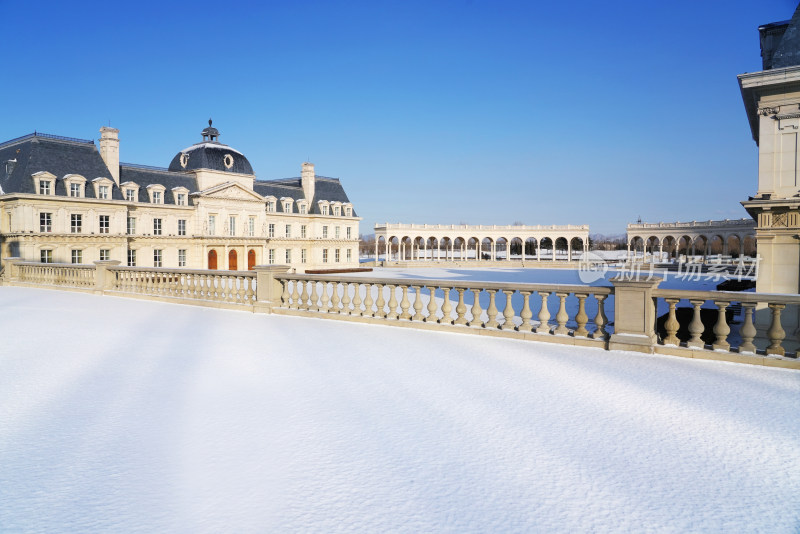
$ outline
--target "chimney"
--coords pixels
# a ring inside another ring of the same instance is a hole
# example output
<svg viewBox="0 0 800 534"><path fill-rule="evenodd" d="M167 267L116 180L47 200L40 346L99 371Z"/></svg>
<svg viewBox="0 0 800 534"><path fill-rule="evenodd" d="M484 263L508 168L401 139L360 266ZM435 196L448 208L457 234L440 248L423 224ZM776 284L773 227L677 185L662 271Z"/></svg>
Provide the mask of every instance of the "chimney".
<svg viewBox="0 0 800 534"><path fill-rule="evenodd" d="M306 162L302 163L301 182L305 198L309 203L313 202L315 191L315 175L314 164Z"/></svg>
<svg viewBox="0 0 800 534"><path fill-rule="evenodd" d="M99 151L111 174L114 181L119 185L119 130L114 128L104 126L100 128L101 135Z"/></svg>

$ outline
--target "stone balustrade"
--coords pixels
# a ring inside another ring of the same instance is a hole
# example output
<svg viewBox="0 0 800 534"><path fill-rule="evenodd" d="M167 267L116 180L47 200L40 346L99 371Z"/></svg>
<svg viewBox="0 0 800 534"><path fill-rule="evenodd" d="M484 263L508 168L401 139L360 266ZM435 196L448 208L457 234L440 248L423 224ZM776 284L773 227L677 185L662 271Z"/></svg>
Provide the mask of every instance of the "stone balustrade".
<svg viewBox="0 0 800 534"><path fill-rule="evenodd" d="M254 271L215 271L122 267L115 261L101 261L91 265L43 264L7 259L0 284L55 288L277 314L305 316L589 346L775 366L798 368L798 332L784 330L781 318L787 307L800 307L800 295L659 289L660 279L646 280L611 279L612 286L504 283L334 275L290 274L286 265L257 266ZM691 320L679 323L679 308L690 308Z"/></svg>

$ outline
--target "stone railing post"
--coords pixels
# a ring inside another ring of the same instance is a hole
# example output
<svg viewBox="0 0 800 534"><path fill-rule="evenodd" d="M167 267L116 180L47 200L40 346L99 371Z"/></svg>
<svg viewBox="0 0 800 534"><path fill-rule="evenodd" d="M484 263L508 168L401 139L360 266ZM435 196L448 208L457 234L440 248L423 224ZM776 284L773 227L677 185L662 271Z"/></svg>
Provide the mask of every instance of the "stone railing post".
<svg viewBox="0 0 800 534"><path fill-rule="evenodd" d="M119 265L121 262L117 260L103 260L99 261L94 261L95 269L95 284L94 293L99 294L103 294L105 291L113 288L113 279L112 274L108 272L107 268Z"/></svg>
<svg viewBox="0 0 800 534"><path fill-rule="evenodd" d="M280 306L282 290L281 283L274 276L287 273L291 268L287 265L261 265L253 267L256 274L256 301L254 307L254 312L267 313L272 313L272 308Z"/></svg>
<svg viewBox="0 0 800 534"><path fill-rule="evenodd" d="M642 352L652 352L657 342L657 336L655 328L656 318L656 310L652 294L663 279L655 278L651 280L627 280L618 277L610 280L614 287L614 332L610 338L609 345L609 350L630 350Z"/></svg>
<svg viewBox="0 0 800 534"><path fill-rule="evenodd" d="M19 279L19 268L18 264L23 260L18 257L14 257L10 258L3 258L4 272L2 282L6 283L15 281Z"/></svg>

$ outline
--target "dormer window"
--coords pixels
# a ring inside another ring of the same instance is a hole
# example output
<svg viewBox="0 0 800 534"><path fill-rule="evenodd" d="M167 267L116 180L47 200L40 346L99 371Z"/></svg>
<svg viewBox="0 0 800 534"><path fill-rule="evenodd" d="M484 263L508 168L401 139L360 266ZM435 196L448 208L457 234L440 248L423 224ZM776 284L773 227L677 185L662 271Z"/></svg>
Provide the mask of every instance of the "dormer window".
<svg viewBox="0 0 800 534"><path fill-rule="evenodd" d="M55 175L42 171L43 172L38 172L32 175L35 183L35 190L41 195L53 195L55 191Z"/></svg>
<svg viewBox="0 0 800 534"><path fill-rule="evenodd" d="M187 206L188 193L188 189L181 187L176 187L171 189L173 196L176 205L183 206Z"/></svg>
<svg viewBox="0 0 800 534"><path fill-rule="evenodd" d="M92 184L94 188L95 196L98 199L102 199L107 200L111 198L111 188L113 183L110 179L103 177L92 180Z"/></svg>
<svg viewBox="0 0 800 534"><path fill-rule="evenodd" d="M158 184L152 184L147 186L148 193L150 197L150 202L153 204L164 204L164 196L165 186Z"/></svg>
<svg viewBox="0 0 800 534"><path fill-rule="evenodd" d="M276 201L275 197L266 197L266 211L271 213L276 211Z"/></svg>
<svg viewBox="0 0 800 534"><path fill-rule="evenodd" d="M82 176L74 174L69 174L64 177L64 181L67 188L67 191L70 197L81 198L85 196L85 187L86 179Z"/></svg>
<svg viewBox="0 0 800 534"><path fill-rule="evenodd" d="M285 197L281 199L283 211L285 213L292 213L292 209L293 199Z"/></svg>
<svg viewBox="0 0 800 534"><path fill-rule="evenodd" d="M352 217L352 206L348 205L345 205L345 216L350 217Z"/></svg>
<svg viewBox="0 0 800 534"><path fill-rule="evenodd" d="M317 204L319 205L320 213L323 215L329 215L329 203L326 201L321 201Z"/></svg>
<svg viewBox="0 0 800 534"><path fill-rule="evenodd" d="M138 196L139 188L138 184L128 181L121 184L120 187L127 202L134 202L138 201Z"/></svg>
<svg viewBox="0 0 800 534"><path fill-rule="evenodd" d="M297 202L298 206L298 210L299 214L304 215L308 213L308 206L307 201L303 200L301 200Z"/></svg>
<svg viewBox="0 0 800 534"><path fill-rule="evenodd" d="M340 216L341 208L340 206L336 205L333 208L333 215L336 216Z"/></svg>

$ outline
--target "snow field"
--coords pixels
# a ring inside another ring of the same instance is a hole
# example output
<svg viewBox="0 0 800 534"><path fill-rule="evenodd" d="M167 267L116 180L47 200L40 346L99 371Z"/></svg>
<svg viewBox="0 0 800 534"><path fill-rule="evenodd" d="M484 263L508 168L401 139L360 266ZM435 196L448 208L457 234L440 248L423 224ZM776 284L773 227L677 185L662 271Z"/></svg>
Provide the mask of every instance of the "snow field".
<svg viewBox="0 0 800 534"><path fill-rule="evenodd" d="M55 291L0 286L0 530L14 532L220 532L344 532L586 532L651 531L670 532L795 532L800 526L799 373L795 371L333 321L245 313Z"/></svg>

